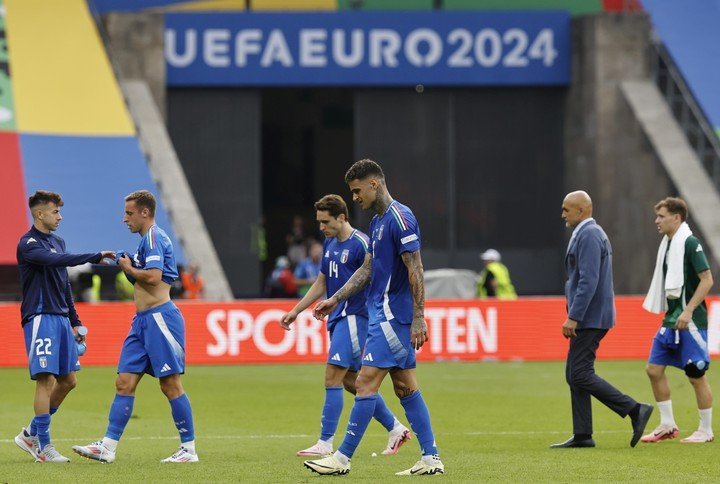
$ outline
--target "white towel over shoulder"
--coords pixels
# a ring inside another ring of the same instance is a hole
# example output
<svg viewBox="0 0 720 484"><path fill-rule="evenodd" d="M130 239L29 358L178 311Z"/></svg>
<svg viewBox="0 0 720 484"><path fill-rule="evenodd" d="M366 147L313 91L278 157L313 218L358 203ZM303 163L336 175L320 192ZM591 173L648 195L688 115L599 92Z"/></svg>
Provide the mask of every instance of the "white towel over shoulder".
<svg viewBox="0 0 720 484"><path fill-rule="evenodd" d="M674 235L667 256L667 273L663 282L663 265L669 241L668 237L664 236L659 247L652 281L647 295L643 304L643 308L650 312L657 313L664 313L667 309L667 299L677 299L683 294L684 276L684 267L685 243L687 238L693 234L687 223L683 222Z"/></svg>

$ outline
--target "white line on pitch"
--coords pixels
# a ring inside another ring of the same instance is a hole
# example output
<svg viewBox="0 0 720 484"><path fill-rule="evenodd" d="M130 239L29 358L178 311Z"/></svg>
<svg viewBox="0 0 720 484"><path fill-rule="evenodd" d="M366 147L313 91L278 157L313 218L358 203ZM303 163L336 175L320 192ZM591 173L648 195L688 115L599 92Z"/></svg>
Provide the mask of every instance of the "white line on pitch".
<svg viewBox="0 0 720 484"><path fill-rule="evenodd" d="M461 432L457 433L449 432L440 432L436 434L441 437L448 436L487 436L540 435L566 434L570 431L480 431L476 432ZM211 436L197 435L198 439L246 440L261 439L270 439L307 438L316 437L316 434L266 434L264 435L219 435ZM179 439L177 435L173 436L138 436L126 437L122 439L123 441L134 440L174 440ZM53 442L89 441L97 439L96 437L76 438L53 438ZM593 432L599 434L628 433L628 430L603 430ZM0 443L10 443L15 441L12 439L0 439ZM365 434L366 436L375 437L382 435L375 433L373 434Z"/></svg>

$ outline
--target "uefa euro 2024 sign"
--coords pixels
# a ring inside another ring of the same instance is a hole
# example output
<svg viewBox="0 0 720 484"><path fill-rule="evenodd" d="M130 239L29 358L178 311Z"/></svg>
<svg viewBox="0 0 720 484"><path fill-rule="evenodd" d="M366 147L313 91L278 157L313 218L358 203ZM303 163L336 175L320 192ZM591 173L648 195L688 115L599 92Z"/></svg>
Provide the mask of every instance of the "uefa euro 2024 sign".
<svg viewBox="0 0 720 484"><path fill-rule="evenodd" d="M440 86L503 85L561 85L570 83L570 15L563 11L529 12L345 12L332 13L306 13L166 14L165 19L165 52L168 86L397 86L423 84Z"/></svg>

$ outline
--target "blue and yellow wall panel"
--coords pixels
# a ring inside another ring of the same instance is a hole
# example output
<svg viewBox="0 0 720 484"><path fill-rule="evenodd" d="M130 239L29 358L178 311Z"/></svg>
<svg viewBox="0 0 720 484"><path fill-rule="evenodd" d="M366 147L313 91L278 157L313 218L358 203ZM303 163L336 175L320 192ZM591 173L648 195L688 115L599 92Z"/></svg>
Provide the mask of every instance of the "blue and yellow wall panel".
<svg viewBox="0 0 720 484"><path fill-rule="evenodd" d="M60 192L64 199L63 218L58 234L64 238L71 252L89 252L99 250L134 250L139 241L138 235L130 233L122 220L125 195L137 189L157 190L138 142L134 126L85 0L3 0L5 16L6 49L0 49L8 62L7 72L0 74L0 154L5 175L0 183L3 204L12 213L9 228L0 232L0 263L15 263L15 246L20 235L28 229L31 219L26 205L28 196L38 189ZM165 208L160 204L157 214L157 222L176 241ZM181 262L185 260L181 247L176 243L176 254Z"/></svg>

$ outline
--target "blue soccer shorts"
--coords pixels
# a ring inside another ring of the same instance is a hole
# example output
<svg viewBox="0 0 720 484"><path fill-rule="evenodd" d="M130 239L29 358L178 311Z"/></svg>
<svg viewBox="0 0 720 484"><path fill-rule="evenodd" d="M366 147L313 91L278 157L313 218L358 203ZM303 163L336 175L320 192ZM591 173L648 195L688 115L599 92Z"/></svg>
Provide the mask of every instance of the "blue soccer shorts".
<svg viewBox="0 0 720 484"><path fill-rule="evenodd" d="M388 368L411 369L416 367L416 361L415 350L411 343L410 336L410 324L403 324L393 321L371 322L368 329L368 335L362 359L363 366L371 366L379 368Z"/></svg>
<svg viewBox="0 0 720 484"><path fill-rule="evenodd" d="M350 315L335 322L334 326L330 331L330 345L328 353L327 363L333 365L349 369L351 371L358 372L361 366L362 350L366 342L368 329L368 319L362 316Z"/></svg>
<svg viewBox="0 0 720 484"><path fill-rule="evenodd" d="M38 374L48 373L60 376L80 370L77 349L70 321L66 316L51 314L40 314L35 316L23 326L23 329L31 379L36 380Z"/></svg>
<svg viewBox="0 0 720 484"><path fill-rule="evenodd" d="M700 368L706 368L709 364L709 358L707 340L707 330L692 328L684 330L676 330L666 327L661 327L654 338L648 362L655 365L672 366L682 369L689 363L694 363Z"/></svg>
<svg viewBox="0 0 720 484"><path fill-rule="evenodd" d="M130 331L123 345L118 365L117 373L146 373L157 378L175 374L184 374L185 362L185 335L184 320L180 312L173 302L170 301L159 306L136 313L132 323Z"/></svg>

